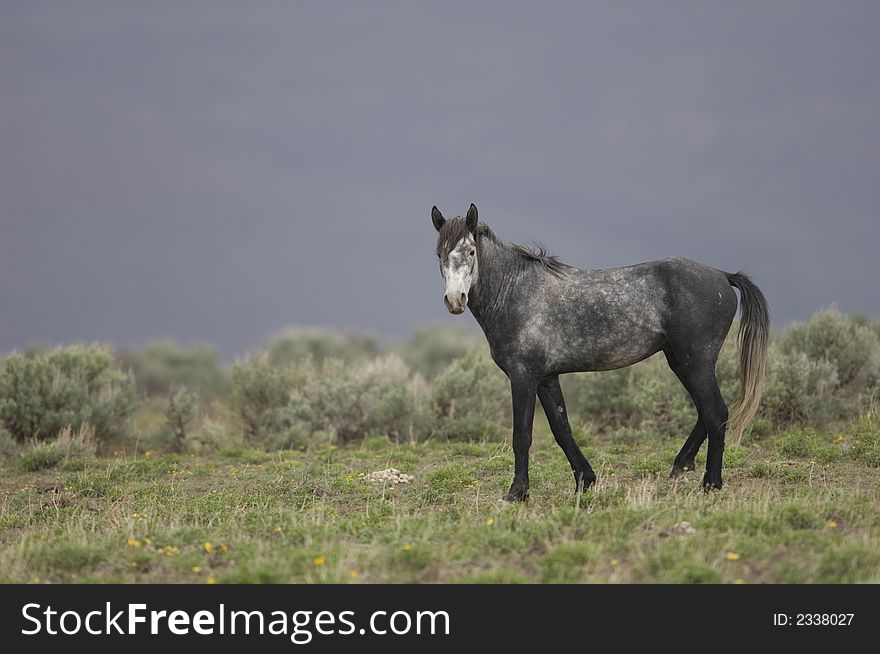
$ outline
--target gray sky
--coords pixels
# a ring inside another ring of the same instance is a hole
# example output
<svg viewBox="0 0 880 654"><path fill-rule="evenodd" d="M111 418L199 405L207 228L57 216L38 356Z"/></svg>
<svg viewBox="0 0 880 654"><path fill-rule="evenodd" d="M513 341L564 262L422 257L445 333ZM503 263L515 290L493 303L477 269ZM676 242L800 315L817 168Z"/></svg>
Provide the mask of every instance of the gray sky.
<svg viewBox="0 0 880 654"><path fill-rule="evenodd" d="M448 321L433 251L432 204L453 216L475 201L483 218L504 240L543 242L570 264L593 269L682 254L726 270L746 269L766 292L777 327L836 302L842 310L880 316L878 245L880 237L880 2L351 3L150 3L22 2L0 4L0 351L40 342L99 340L134 346L156 337L214 343L227 358L242 353L287 324L361 328L386 336L403 336L424 321Z"/></svg>

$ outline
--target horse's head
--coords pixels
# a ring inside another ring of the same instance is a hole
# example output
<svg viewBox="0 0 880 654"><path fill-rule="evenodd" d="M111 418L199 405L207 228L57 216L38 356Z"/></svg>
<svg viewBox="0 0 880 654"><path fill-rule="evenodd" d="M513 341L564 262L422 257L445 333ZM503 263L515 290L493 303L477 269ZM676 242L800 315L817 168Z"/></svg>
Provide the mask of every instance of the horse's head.
<svg viewBox="0 0 880 654"><path fill-rule="evenodd" d="M465 218L453 218L447 221L435 205L432 210L432 222L438 233L437 253L441 273L445 280L445 288L444 301L449 312L455 315L463 313L467 305L468 295L476 282L478 274L478 238L477 233L478 215L476 206L472 203Z"/></svg>

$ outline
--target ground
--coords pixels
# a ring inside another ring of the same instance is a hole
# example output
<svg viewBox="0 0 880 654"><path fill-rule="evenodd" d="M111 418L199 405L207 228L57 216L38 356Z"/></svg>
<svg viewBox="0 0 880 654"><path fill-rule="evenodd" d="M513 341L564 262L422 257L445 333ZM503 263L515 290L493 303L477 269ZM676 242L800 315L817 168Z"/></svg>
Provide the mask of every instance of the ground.
<svg viewBox="0 0 880 654"><path fill-rule="evenodd" d="M377 437L358 445L273 453L238 448L209 457L141 453L94 459L69 459L50 469L25 472L20 462L3 463L0 514L0 582L342 582L697 582L730 583L819 582L880 582L880 471L855 458L837 455L835 448L845 448L850 435L799 436L727 448L724 491L704 494L698 472L673 482L666 477L679 442L636 439L632 442L578 437L599 476L598 485L578 497L567 463L547 432L536 432L532 453L530 501L524 505L499 504L513 473L509 444L440 443L396 444ZM412 484L386 488L367 483L362 476L389 466L415 476Z"/></svg>

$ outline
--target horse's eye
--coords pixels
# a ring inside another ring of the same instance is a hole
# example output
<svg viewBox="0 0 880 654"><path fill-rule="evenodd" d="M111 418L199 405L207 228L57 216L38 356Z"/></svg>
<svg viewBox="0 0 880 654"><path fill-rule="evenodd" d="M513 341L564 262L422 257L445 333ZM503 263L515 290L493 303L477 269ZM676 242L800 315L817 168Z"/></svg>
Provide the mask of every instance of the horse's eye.
<svg viewBox="0 0 880 654"><path fill-rule="evenodd" d="M475 250L471 250L469 253L469 256L473 257L475 254Z"/></svg>

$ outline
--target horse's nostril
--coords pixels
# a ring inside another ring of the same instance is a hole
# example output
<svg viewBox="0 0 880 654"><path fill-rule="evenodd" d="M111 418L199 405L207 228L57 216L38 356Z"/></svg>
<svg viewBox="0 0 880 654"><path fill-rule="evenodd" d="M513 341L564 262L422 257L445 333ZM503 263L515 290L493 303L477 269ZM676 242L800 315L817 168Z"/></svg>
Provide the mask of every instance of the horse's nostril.
<svg viewBox="0 0 880 654"><path fill-rule="evenodd" d="M460 300L461 304L464 305L466 304L467 300L467 294L465 293L461 293Z"/></svg>

